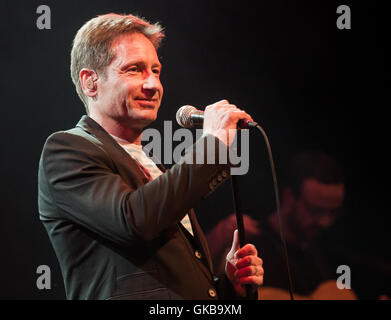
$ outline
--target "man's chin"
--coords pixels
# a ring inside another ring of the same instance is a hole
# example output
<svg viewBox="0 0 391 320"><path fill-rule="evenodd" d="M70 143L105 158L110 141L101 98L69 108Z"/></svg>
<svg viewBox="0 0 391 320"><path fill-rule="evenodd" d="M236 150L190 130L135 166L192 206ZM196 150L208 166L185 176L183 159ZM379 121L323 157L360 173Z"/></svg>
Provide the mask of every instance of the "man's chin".
<svg viewBox="0 0 391 320"><path fill-rule="evenodd" d="M155 115L141 116L137 117L133 117L127 120L128 127L142 129L148 126L154 122L157 118L157 117L156 113Z"/></svg>

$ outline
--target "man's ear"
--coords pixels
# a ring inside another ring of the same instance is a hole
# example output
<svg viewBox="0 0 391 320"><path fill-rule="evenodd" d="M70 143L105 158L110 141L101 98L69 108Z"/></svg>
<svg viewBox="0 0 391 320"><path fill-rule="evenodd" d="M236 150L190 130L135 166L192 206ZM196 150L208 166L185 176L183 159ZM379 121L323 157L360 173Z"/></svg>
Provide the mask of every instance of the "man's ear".
<svg viewBox="0 0 391 320"><path fill-rule="evenodd" d="M79 74L82 89L85 95L92 98L96 96L97 94L97 85L96 80L97 82L98 77L95 71L92 70L87 68L82 68Z"/></svg>

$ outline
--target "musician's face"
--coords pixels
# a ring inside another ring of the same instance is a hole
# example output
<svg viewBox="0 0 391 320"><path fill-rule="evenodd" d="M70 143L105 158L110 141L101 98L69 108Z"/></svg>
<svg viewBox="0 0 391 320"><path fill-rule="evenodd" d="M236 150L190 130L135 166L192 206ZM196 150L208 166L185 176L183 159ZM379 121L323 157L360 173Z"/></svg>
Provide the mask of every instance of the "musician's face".
<svg viewBox="0 0 391 320"><path fill-rule="evenodd" d="M294 222L297 232L301 232L308 239L313 239L320 235L321 231L330 227L334 222L338 214L342 207L344 198L344 184L324 184L314 179L305 179L302 184L301 192L295 203L295 207L292 212L291 217Z"/></svg>
<svg viewBox="0 0 391 320"><path fill-rule="evenodd" d="M159 78L160 77L161 67L156 51L150 40L140 33L132 33L117 37L112 44L112 48L115 53L115 57L106 70L106 77L100 77L100 82L98 96L103 113L126 126L131 127L143 128L156 119L163 94L163 88Z"/></svg>

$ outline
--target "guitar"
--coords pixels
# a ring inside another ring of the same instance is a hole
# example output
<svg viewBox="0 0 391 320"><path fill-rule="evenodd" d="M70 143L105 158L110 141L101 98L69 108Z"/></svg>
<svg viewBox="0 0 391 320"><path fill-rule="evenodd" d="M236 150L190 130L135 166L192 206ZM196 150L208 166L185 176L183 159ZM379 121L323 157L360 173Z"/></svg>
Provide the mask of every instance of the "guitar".
<svg viewBox="0 0 391 320"><path fill-rule="evenodd" d="M350 289L338 289L337 285L335 280L329 280L322 283L308 296L296 294L294 292L294 299L297 300L357 300L357 297L354 292ZM279 288L273 287L260 287L258 290L258 300L290 300L290 294L287 290Z"/></svg>

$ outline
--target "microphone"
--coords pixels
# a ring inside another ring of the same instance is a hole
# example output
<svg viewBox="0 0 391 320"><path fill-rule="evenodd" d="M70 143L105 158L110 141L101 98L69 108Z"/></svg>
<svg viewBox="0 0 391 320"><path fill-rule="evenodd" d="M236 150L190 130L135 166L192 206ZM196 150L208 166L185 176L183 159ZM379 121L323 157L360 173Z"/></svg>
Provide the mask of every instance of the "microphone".
<svg viewBox="0 0 391 320"><path fill-rule="evenodd" d="M204 111L196 109L195 107L189 105L185 105L178 109L176 116L177 123L182 127L187 128L192 128L196 126L202 126L204 118ZM252 122L246 119L241 119L238 123L238 129L246 129L258 126L256 122Z"/></svg>

